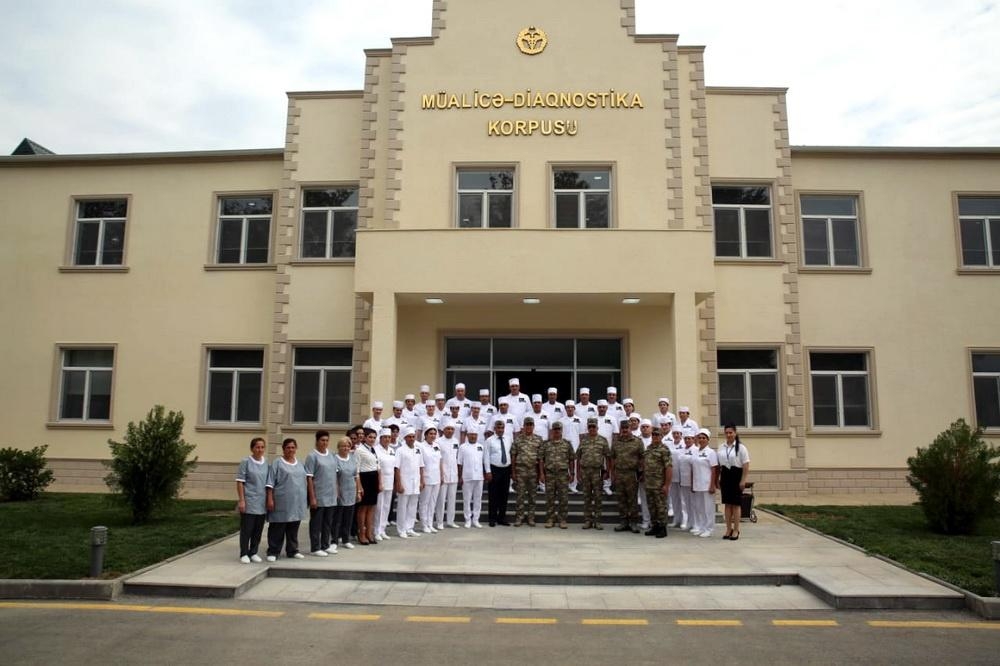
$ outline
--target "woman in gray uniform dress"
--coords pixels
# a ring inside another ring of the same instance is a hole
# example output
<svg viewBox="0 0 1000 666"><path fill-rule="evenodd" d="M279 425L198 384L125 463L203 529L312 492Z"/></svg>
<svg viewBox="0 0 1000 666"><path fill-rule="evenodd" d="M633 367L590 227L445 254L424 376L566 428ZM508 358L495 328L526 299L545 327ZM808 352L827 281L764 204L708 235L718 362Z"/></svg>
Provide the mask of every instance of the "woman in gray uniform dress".
<svg viewBox="0 0 1000 666"><path fill-rule="evenodd" d="M362 490L359 481L359 472L357 458L351 450L351 440L346 437L338 441L336 458L338 486L338 504L335 514L333 535L335 543L339 540L347 549L353 549L354 545L350 542L355 505L361 498Z"/></svg>
<svg viewBox="0 0 1000 666"><path fill-rule="evenodd" d="M236 484L240 517L240 534L239 538L240 554L240 561L245 564L262 561L258 552L266 516L266 485L268 469L265 459L266 441L260 437L254 437L250 444L251 455L242 460L236 477Z"/></svg>
<svg viewBox="0 0 1000 666"><path fill-rule="evenodd" d="M297 444L294 438L286 438L282 444L282 457L274 461L270 468L267 481L268 537L267 562L274 562L284 545L288 558L304 559L299 551L298 540L298 532L301 520L306 516L307 502L306 474L303 466L296 459Z"/></svg>

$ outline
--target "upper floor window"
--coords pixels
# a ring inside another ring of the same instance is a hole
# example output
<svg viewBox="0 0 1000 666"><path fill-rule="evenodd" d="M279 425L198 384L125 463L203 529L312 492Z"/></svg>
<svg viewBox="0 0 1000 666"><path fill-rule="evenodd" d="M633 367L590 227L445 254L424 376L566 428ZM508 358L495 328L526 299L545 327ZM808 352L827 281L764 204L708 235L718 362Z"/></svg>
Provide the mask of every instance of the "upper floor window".
<svg viewBox="0 0 1000 666"><path fill-rule="evenodd" d="M1000 352L972 352L972 364L976 425L984 429L993 429L1000 428Z"/></svg>
<svg viewBox="0 0 1000 666"><path fill-rule="evenodd" d="M76 217L73 256L73 264L80 266L116 266L123 265L125 232L128 203L126 198L118 199L82 200L76 201Z"/></svg>
<svg viewBox="0 0 1000 666"><path fill-rule="evenodd" d="M813 415L813 425L819 427L835 427L856 426L871 427L872 422L870 403L869 355L865 352L811 352L809 357Z"/></svg>
<svg viewBox="0 0 1000 666"><path fill-rule="evenodd" d="M555 222L556 228L609 228L611 224L611 170L606 168L598 169L557 169L553 171L553 187Z"/></svg>
<svg viewBox="0 0 1000 666"><path fill-rule="evenodd" d="M219 198L219 209L216 259L218 264L260 264L269 262L272 209L272 197L268 195L260 196L227 196Z"/></svg>
<svg viewBox="0 0 1000 666"><path fill-rule="evenodd" d="M457 207L458 215L457 226L461 228L512 228L513 214L513 197L515 182L514 169L481 170L477 169L462 169L457 172Z"/></svg>
<svg viewBox="0 0 1000 666"><path fill-rule="evenodd" d="M264 353L262 349L209 349L208 353L207 402L206 407L207 421L218 423L260 423L264 362Z"/></svg>
<svg viewBox="0 0 1000 666"><path fill-rule="evenodd" d="M58 420L63 421L77 420L82 422L93 421L109 421L111 409L112 377L114 356L114 348L65 348L60 350L61 359L60 388L58 411Z"/></svg>
<svg viewBox="0 0 1000 666"><path fill-rule="evenodd" d="M963 266L1000 268L1000 197L992 197L958 196L958 204Z"/></svg>
<svg viewBox="0 0 1000 666"><path fill-rule="evenodd" d="M351 258L355 256L355 242L358 214L358 187L344 187L343 188L307 189L303 191L302 212L301 257L322 259Z"/></svg>
<svg viewBox="0 0 1000 666"><path fill-rule="evenodd" d="M762 185L745 186L725 185L712 187L716 256L722 258L769 258L773 256L771 223L771 204L769 187Z"/></svg>
<svg viewBox="0 0 1000 666"><path fill-rule="evenodd" d="M778 353L776 349L721 349L716 352L719 384L720 417L723 424L730 423L745 427L777 427L779 423L778 380Z"/></svg>
<svg viewBox="0 0 1000 666"><path fill-rule="evenodd" d="M800 202L805 266L823 266L836 267L847 266L856 267L861 265L861 257L859 235L858 202L856 196L842 195L801 195Z"/></svg>

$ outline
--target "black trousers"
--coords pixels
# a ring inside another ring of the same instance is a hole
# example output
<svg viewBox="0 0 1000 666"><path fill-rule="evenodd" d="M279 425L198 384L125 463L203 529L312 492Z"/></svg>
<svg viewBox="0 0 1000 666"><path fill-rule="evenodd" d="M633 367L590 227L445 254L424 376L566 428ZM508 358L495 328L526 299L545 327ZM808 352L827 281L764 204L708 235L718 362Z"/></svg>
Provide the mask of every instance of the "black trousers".
<svg viewBox="0 0 1000 666"><path fill-rule="evenodd" d="M310 548L310 552L315 552L319 550L324 550L329 547L332 541L331 537L332 531L335 507L331 506L327 507L318 507L315 509L310 509L310 522L309 526Z"/></svg>
<svg viewBox="0 0 1000 666"><path fill-rule="evenodd" d="M511 467L492 467L492 478L488 488L488 518L490 523L507 521L507 508L509 496L511 476Z"/></svg>
<svg viewBox="0 0 1000 666"><path fill-rule="evenodd" d="M333 543L347 544L351 539L351 530L352 524L355 518L355 505L341 506L334 507L333 518L332 535Z"/></svg>
<svg viewBox="0 0 1000 666"><path fill-rule="evenodd" d="M293 521L291 522L269 523L267 537L268 541L267 556L276 556L280 554L283 544L285 547L287 556L291 557L299 552L298 533L301 521Z"/></svg>
<svg viewBox="0 0 1000 666"><path fill-rule="evenodd" d="M239 538L240 550L240 556L251 556L257 554L260 543L265 522L266 514L249 514L243 513L240 517L240 534Z"/></svg>

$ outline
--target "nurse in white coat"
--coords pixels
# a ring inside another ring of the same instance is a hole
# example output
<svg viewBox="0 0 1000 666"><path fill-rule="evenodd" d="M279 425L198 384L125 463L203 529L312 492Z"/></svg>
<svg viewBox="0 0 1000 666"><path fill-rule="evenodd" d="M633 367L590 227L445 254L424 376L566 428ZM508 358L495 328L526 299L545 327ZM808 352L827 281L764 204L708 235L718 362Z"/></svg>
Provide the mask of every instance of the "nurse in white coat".
<svg viewBox="0 0 1000 666"><path fill-rule="evenodd" d="M386 533L395 481L396 453L395 449L391 446L393 442L392 430L384 427L380 432L380 441L375 450L379 466L379 489L376 513L375 537L377 542L391 538Z"/></svg>
<svg viewBox="0 0 1000 666"><path fill-rule="evenodd" d="M481 509L484 480L489 481L492 477L489 458L482 443L478 442L478 435L473 432L469 432L467 441L460 446L457 460L460 478L463 489L463 497L465 528L481 528L479 521Z"/></svg>
<svg viewBox="0 0 1000 666"><path fill-rule="evenodd" d="M716 452L709 447L710 433L709 429L701 428L697 436L698 448L692 458L692 478L693 506L695 518L695 525L690 529L691 533L703 538L711 537L714 526L715 512L715 495L718 479L718 458Z"/></svg>
<svg viewBox="0 0 1000 666"><path fill-rule="evenodd" d="M421 491L418 510L423 532L428 534L438 532L434 525L434 514L436 510L442 478L442 459L441 448L437 441L437 428L430 427L425 430L423 441L419 446L424 461L424 485Z"/></svg>
<svg viewBox="0 0 1000 666"><path fill-rule="evenodd" d="M438 497L435 513L435 527L439 530L447 526L453 528L458 527L455 523L456 497L459 478L458 476L457 457L460 445L459 439L455 436L456 431L454 422L446 421L443 427L443 436L437 440L440 447L442 468L441 487Z"/></svg>
<svg viewBox="0 0 1000 666"><path fill-rule="evenodd" d="M397 493L397 532L401 538L414 537L418 536L414 529L420 493L424 485L424 465L421 453L416 447L416 434L414 428L407 428L404 435L404 444L397 449L396 456L395 489Z"/></svg>
<svg viewBox="0 0 1000 666"><path fill-rule="evenodd" d="M684 522L684 511L682 501L684 495L681 491L679 470L681 458L686 449L683 439L683 432L680 426L672 426L670 430L671 439L668 445L674 462L675 469L678 469L678 473L674 474L671 483L669 493L669 502L673 517L672 527L680 527Z"/></svg>
<svg viewBox="0 0 1000 666"><path fill-rule="evenodd" d="M682 453L675 461L678 470L680 493L681 516L679 528L686 531L695 524L693 508L694 495L692 489L692 467L693 457L698 448L695 444L695 436L683 435L684 448ZM675 424L675 428L682 427Z"/></svg>

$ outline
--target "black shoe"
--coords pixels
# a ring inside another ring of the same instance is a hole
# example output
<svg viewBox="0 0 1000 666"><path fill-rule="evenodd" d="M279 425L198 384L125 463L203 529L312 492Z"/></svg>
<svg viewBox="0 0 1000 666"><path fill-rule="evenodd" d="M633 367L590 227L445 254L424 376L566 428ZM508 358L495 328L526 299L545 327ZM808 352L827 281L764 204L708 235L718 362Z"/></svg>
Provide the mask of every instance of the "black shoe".
<svg viewBox="0 0 1000 666"><path fill-rule="evenodd" d="M509 526L512 524L511 523L505 520L501 521L499 521L498 524L502 526Z"/></svg>
<svg viewBox="0 0 1000 666"><path fill-rule="evenodd" d="M667 531L667 527L664 523L658 526L658 530L654 536L657 538L664 538L668 536Z"/></svg>
<svg viewBox="0 0 1000 666"><path fill-rule="evenodd" d="M630 528L632 532L632 533L637 534L641 533L641 532L640 528L636 525L631 525Z"/></svg>
<svg viewBox="0 0 1000 666"><path fill-rule="evenodd" d="M631 528L629 524L625 523L616 526L614 529L615 532L623 532L630 531Z"/></svg>
<svg viewBox="0 0 1000 666"><path fill-rule="evenodd" d="M654 536L659 533L658 532L658 526L656 525L652 525L649 529L644 532L645 537L646 536Z"/></svg>
<svg viewBox="0 0 1000 666"><path fill-rule="evenodd" d="M496 522L494 521L490 521L489 524L490 527L494 527L496 526Z"/></svg>

